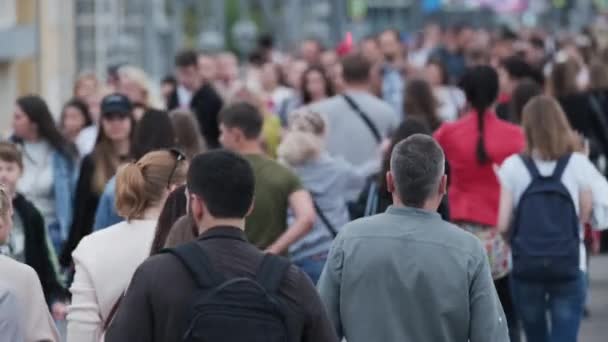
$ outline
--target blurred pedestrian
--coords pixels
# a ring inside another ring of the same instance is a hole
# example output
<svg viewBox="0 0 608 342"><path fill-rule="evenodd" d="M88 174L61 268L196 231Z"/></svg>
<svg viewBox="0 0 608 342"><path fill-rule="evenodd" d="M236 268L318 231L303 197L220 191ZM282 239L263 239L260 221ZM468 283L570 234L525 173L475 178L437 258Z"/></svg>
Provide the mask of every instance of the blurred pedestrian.
<svg viewBox="0 0 608 342"><path fill-rule="evenodd" d="M160 253L167 241L169 235L175 224L180 218L186 216L188 211L187 208L188 204L187 201L186 186L184 185L178 187L169 194L159 215L154 237L151 248L150 255L154 255ZM194 241L196 235L192 234L190 240L184 242Z"/></svg>
<svg viewBox="0 0 608 342"><path fill-rule="evenodd" d="M402 43L399 31L392 29L386 30L380 34L378 39L380 49L384 59L381 65L382 89L381 88L382 99L392 106L394 111L402 121L403 115L403 96L405 88L406 66L407 61L404 52L405 48Z"/></svg>
<svg viewBox="0 0 608 342"><path fill-rule="evenodd" d="M302 94L302 105L309 105L321 101L333 96L335 94L332 82L328 77L324 68L317 66L311 66L302 74L300 87Z"/></svg>
<svg viewBox="0 0 608 342"><path fill-rule="evenodd" d="M537 83L531 79L522 79L513 91L511 99L509 106L509 110L510 114L508 120L509 121L517 125L521 125L523 113L523 109L528 102L533 98L543 93L542 87Z"/></svg>
<svg viewBox="0 0 608 342"><path fill-rule="evenodd" d="M314 208L309 192L303 189L300 181L296 175L283 166L265 156L260 143L260 138L263 122L262 115L256 107L247 103L235 103L224 109L220 116L221 142L224 147L240 154L251 163L255 174L256 186L259 196L255 197L253 210L247 220L246 233L250 242L259 248L273 254L281 254L286 252L290 246L301 238L312 228L315 218ZM296 216L289 227L287 224L287 212L290 208Z"/></svg>
<svg viewBox="0 0 608 342"><path fill-rule="evenodd" d="M317 282L326 260L333 239L340 229L350 221L347 202L355 200L360 193L351 190L361 188L365 183L368 177L378 172L379 163L374 161L362 167L355 168L343 160L332 158L325 149L325 137L327 133L327 128L322 116L317 113L304 110L292 114L290 121L290 128L278 150L279 160L291 168L300 179L303 187L311 192L317 216L317 220L311 231L289 248L291 260L305 272L309 275L313 283ZM289 221L293 220L293 212L288 217Z"/></svg>
<svg viewBox="0 0 608 342"><path fill-rule="evenodd" d="M393 150L390 171L387 175L387 184L395 202L386 213L355 221L345 226L334 243L318 286L323 301L328 309L329 316L339 336L348 338L349 342L380 340L391 341L510 341L503 311L493 285L487 256L479 240L442 220L436 211L447 189L447 178L444 174L444 155L438 144L429 136L416 134L399 143ZM391 274L390 281L381 281L387 274Z"/></svg>
<svg viewBox="0 0 608 342"><path fill-rule="evenodd" d="M97 210L100 198L108 181L114 177L120 165L130 160L130 153L136 125L131 103L125 95L115 93L104 98L102 102L102 115L100 121L100 128L98 137L92 152L82 159L79 177L75 192L74 213L68 239L61 253L60 261L63 267L72 267L72 251L77 247L81 239L92 232L96 210Z"/></svg>
<svg viewBox="0 0 608 342"><path fill-rule="evenodd" d="M308 38L299 43L299 57L303 59L309 65L315 65L321 63L321 56L324 50L322 43L318 40L313 38Z"/></svg>
<svg viewBox="0 0 608 342"><path fill-rule="evenodd" d="M471 111L454 123L446 123L433 134L444 150L450 167L449 208L451 221L479 238L486 249L496 287L509 324L512 341L517 341L519 332L510 294L509 278L510 268L510 250L497 228L497 223L500 187L493 169L494 164L500 165L507 157L521 152L525 147L524 135L520 128L498 118L494 111L494 104L497 100L499 89L499 80L497 72L491 66L478 66L470 69L464 74L461 83L467 98Z"/></svg>
<svg viewBox="0 0 608 342"><path fill-rule="evenodd" d="M532 99L524 108L522 124L526 135L527 145L525 153L508 158L499 169L498 173L502 186L499 221L499 229L510 236L513 253L513 267L512 290L514 302L528 341L577 341L586 293L585 279L583 274L586 270L585 249L583 242L583 224L589 221L592 208L594 181L598 179L605 184L606 180L601 176L585 155L576 152L581 146L579 139L572 130L558 103L552 97L540 96ZM546 323L548 313L551 324Z"/></svg>
<svg viewBox="0 0 608 342"><path fill-rule="evenodd" d="M438 102L429 84L425 80L419 79L413 79L408 82L404 95L404 111L407 117L419 120L433 131L437 130L442 123L438 113Z"/></svg>
<svg viewBox="0 0 608 342"><path fill-rule="evenodd" d="M133 114L137 122L140 120L148 109L157 109L162 107L161 103L155 96L148 76L143 70L137 67L129 65L119 67L118 74L119 80L116 92L125 95L130 101L133 107Z"/></svg>
<svg viewBox="0 0 608 342"><path fill-rule="evenodd" d="M458 119L466 104L466 99L463 91L459 88L449 84L449 76L442 62L437 59L431 59L427 64L425 71L425 77L431 86L434 94L439 103L438 113L442 121L452 122Z"/></svg>
<svg viewBox="0 0 608 342"><path fill-rule="evenodd" d="M49 313L45 302L41 285L36 273L31 267L14 260L4 255L0 255L0 271L2 275L0 282L0 288L9 291L15 304L17 310L10 312L12 318L16 319L17 326L13 330L11 338L17 334L24 337L19 341L30 342L45 341L58 342L59 337L53 321ZM13 227L11 197L4 188L0 186L0 245L6 242ZM0 329L0 336L3 340L7 337L4 330L6 322L2 322ZM9 309L2 306L2 310ZM6 303L0 300L1 305Z"/></svg>
<svg viewBox="0 0 608 342"><path fill-rule="evenodd" d="M73 203L75 186L78 175L76 159L78 153L76 147L63 137L57 128L46 102L37 95L27 95L17 99L13 122L13 140L20 147L24 157L23 174L18 183L17 189L36 206L43 216L47 231L53 243L55 251L59 252L68 236L73 214Z"/></svg>
<svg viewBox="0 0 608 342"><path fill-rule="evenodd" d="M285 86L285 81L280 68L277 64L271 63L264 63L260 70L260 82L261 88L265 96L265 102L267 109L274 113L276 113L283 105L284 101L291 97L293 90Z"/></svg>
<svg viewBox="0 0 608 342"><path fill-rule="evenodd" d="M82 157L91 151L95 142L95 137L86 133L86 129L94 125L89 109L86 103L76 97L65 104L61 113L59 125L61 131L66 139L78 147L79 156Z"/></svg>
<svg viewBox="0 0 608 342"><path fill-rule="evenodd" d="M195 118L190 112L178 110L175 110L168 114L171 120L176 141L174 146L181 151L190 159L206 150L206 147Z"/></svg>
<svg viewBox="0 0 608 342"><path fill-rule="evenodd" d="M68 329L67 342L99 341L117 308L136 268L148 257L155 231L159 214L169 193L177 187L185 182L187 167L184 156L177 152L164 150L148 153L136 162L129 163L119 170L117 177L116 205L119 213L126 221L90 235L83 239L73 253L75 268L74 281L71 288L72 300L68 316ZM99 255L104 255L100 263Z"/></svg>

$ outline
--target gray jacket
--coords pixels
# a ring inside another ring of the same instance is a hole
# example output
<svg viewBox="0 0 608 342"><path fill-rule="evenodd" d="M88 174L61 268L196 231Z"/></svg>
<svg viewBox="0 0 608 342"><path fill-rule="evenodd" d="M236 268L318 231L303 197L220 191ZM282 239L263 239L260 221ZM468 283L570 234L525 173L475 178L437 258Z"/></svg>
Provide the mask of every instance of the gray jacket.
<svg viewBox="0 0 608 342"><path fill-rule="evenodd" d="M355 221L345 226L335 241L318 286L322 299L326 305L329 315L340 337L346 337L349 342L390 341L495 342L509 341L505 316L494 287L485 250L479 240L472 235L442 220L438 214L411 208L389 207L386 213Z"/></svg>

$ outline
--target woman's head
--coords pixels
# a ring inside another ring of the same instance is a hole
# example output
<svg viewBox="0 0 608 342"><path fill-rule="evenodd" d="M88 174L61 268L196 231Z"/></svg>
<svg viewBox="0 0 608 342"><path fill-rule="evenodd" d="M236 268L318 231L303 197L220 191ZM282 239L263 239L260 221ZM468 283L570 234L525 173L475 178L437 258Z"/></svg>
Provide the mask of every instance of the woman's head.
<svg viewBox="0 0 608 342"><path fill-rule="evenodd" d="M158 224L157 224L155 237L152 244L151 255L155 254L163 248L172 228L178 219L187 214L187 205L186 186L182 184L169 194L165 202L162 210L158 219Z"/></svg>
<svg viewBox="0 0 608 342"><path fill-rule="evenodd" d="M575 135L562 109L559 104L553 97L547 96L537 96L529 101L523 110L523 116L522 125L526 136L527 144L527 153L538 157L544 160L555 160L575 151L576 145L576 140Z"/></svg>
<svg viewBox="0 0 608 342"><path fill-rule="evenodd" d="M551 94L557 98L574 94L580 91L579 90L577 82L577 78L579 71L579 66L573 59L565 57L565 60L561 60L554 64L551 72L550 79Z"/></svg>
<svg viewBox="0 0 608 342"><path fill-rule="evenodd" d="M78 76L75 83L74 88L74 97L79 99L84 100L93 95L98 91L99 87L99 82L95 74L91 72L85 72Z"/></svg>
<svg viewBox="0 0 608 342"><path fill-rule="evenodd" d="M132 147L132 154L133 158L138 159L142 157L147 153L156 150L172 148L176 146L176 141L175 134L171 120L166 112L157 110L148 110L136 126L134 141Z"/></svg>
<svg viewBox="0 0 608 342"><path fill-rule="evenodd" d="M15 137L21 140L30 141L43 140L48 142L55 149L66 156L70 157L74 157L76 153L75 149L62 135L57 128L50 111L45 101L40 97L36 95L27 95L17 99L13 123L13 129Z"/></svg>
<svg viewBox="0 0 608 342"><path fill-rule="evenodd" d="M275 88L285 83L282 71L280 67L276 63L269 62L262 65L260 72L260 79L263 89L267 91L271 91Z"/></svg>
<svg viewBox="0 0 608 342"><path fill-rule="evenodd" d="M164 204L165 199L170 191L185 183L188 165L184 155L174 149L150 152L137 161L127 164L118 171L116 182L116 205L119 215L128 220L146 218L147 212L151 209L160 209Z"/></svg>
<svg viewBox="0 0 608 342"><path fill-rule="evenodd" d="M66 103L63 108L60 120L60 126L65 137L71 140L75 139L80 131L84 128L89 126L93 123L91 115L87 104L78 98L74 98Z"/></svg>
<svg viewBox="0 0 608 342"><path fill-rule="evenodd" d="M511 121L517 124L521 124L522 118L522 112L524 107L529 101L532 98L542 94L542 87L532 80L530 79L524 79L517 85L512 94L510 105L510 113Z"/></svg>
<svg viewBox="0 0 608 342"><path fill-rule="evenodd" d="M135 106L140 105L149 106L150 83L148 78L144 71L136 67L130 65L126 65L118 68L118 78L119 80L117 90L120 93L128 97Z"/></svg>
<svg viewBox="0 0 608 342"><path fill-rule="evenodd" d="M476 154L479 163L484 164L490 161L485 145L484 128L485 120L484 116L488 109L493 106L498 97L499 87L499 77L495 69L489 66L476 66L469 69L465 74L461 80L461 86L466 96L467 101L474 111L477 116L478 135L477 139Z"/></svg>
<svg viewBox="0 0 608 342"><path fill-rule="evenodd" d="M292 113L289 124L289 130L278 149L277 153L280 160L291 166L297 166L317 158L323 150L323 145L326 128L325 122L321 115L316 112L303 110Z"/></svg>
<svg viewBox="0 0 608 342"><path fill-rule="evenodd" d="M4 244L7 240L9 235L12 228L12 201L8 191L5 189L4 185L0 184L0 244Z"/></svg>
<svg viewBox="0 0 608 342"><path fill-rule="evenodd" d="M437 87L439 86L448 85L449 81L449 76L447 70L444 65L440 60L436 59L431 59L427 64L425 72L426 79L432 87Z"/></svg>
<svg viewBox="0 0 608 342"><path fill-rule="evenodd" d="M436 130L441 124L437 111L438 103L429 84L425 80L419 79L413 79L406 84L404 98L404 111L408 116L418 118L428 125L432 130Z"/></svg>
<svg viewBox="0 0 608 342"><path fill-rule="evenodd" d="M333 85L326 73L324 68L320 66L310 66L302 75L301 86L300 88L302 92L302 99L304 104L308 104L334 95Z"/></svg>
<svg viewBox="0 0 608 342"><path fill-rule="evenodd" d="M206 149L205 143L201 134L198 122L192 113L178 110L169 113L176 139L176 147L183 151L189 159L191 159L198 154L204 152Z"/></svg>

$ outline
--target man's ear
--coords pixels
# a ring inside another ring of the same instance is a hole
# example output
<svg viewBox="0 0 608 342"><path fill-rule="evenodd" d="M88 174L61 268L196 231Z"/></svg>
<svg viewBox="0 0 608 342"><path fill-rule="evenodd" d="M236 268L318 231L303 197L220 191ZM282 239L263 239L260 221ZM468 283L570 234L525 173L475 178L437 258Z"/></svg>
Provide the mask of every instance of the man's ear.
<svg viewBox="0 0 608 342"><path fill-rule="evenodd" d="M202 219L204 215L205 209L205 205L201 199L194 195L190 195L190 201L189 199L191 214L193 218L194 218L196 222L200 222Z"/></svg>
<svg viewBox="0 0 608 342"><path fill-rule="evenodd" d="M447 194L448 175L443 175L441 178L439 185L438 192L440 196L443 196Z"/></svg>
<svg viewBox="0 0 608 342"><path fill-rule="evenodd" d="M254 201L253 200L247 212L246 217L250 216L253 211L255 207Z"/></svg>
<svg viewBox="0 0 608 342"><path fill-rule="evenodd" d="M387 191L390 193L394 193L396 190L394 180L394 178L391 171L388 171L386 174Z"/></svg>

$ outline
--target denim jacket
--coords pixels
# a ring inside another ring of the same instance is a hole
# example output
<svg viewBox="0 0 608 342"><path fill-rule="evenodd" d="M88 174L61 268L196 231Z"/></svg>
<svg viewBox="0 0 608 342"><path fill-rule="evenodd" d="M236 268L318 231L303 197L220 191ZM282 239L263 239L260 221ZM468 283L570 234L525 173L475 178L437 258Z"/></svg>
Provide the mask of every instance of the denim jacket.
<svg viewBox="0 0 608 342"><path fill-rule="evenodd" d="M95 231L103 229L123 221L123 219L117 214L115 206L115 194L116 178L112 177L108 182L105 187L104 191L100 198L98 206L96 211L93 229Z"/></svg>
<svg viewBox="0 0 608 342"><path fill-rule="evenodd" d="M60 231L60 235L62 242L67 239L73 215L73 205L76 183L78 178L77 163L69 159L57 151L54 151L52 160L54 179L55 209ZM49 221L47 225L51 223Z"/></svg>

